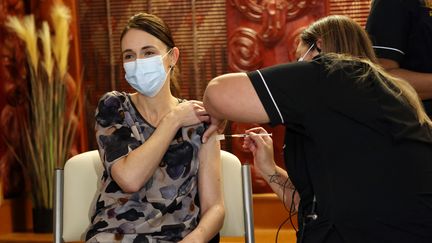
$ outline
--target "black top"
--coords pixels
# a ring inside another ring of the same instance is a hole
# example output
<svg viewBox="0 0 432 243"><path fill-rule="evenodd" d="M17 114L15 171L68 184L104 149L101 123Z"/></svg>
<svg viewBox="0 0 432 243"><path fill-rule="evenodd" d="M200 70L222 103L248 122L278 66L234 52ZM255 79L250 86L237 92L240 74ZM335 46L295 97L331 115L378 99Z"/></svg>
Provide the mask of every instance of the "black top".
<svg viewBox="0 0 432 243"><path fill-rule="evenodd" d="M353 74L362 64L345 62L346 66L330 74L324 64L328 58L321 57L312 62L303 62L279 65L247 73L273 125L284 124L286 128L285 147L285 164L290 177L300 194L299 225L304 221L304 217L312 212L312 199L315 194L317 220L308 220L305 228L303 242L345 242L349 243L362 242L432 242L432 133L429 127L419 125L414 114L407 105L403 104L382 89L372 77L362 82L355 80Z"/></svg>
<svg viewBox="0 0 432 243"><path fill-rule="evenodd" d="M432 73L432 1L424 0L374 0L371 7L371 11L367 21L366 28L374 45L374 48L378 57L390 59L399 63L400 67L406 69L418 72ZM432 100L424 100L425 108L429 116L432 117Z"/></svg>

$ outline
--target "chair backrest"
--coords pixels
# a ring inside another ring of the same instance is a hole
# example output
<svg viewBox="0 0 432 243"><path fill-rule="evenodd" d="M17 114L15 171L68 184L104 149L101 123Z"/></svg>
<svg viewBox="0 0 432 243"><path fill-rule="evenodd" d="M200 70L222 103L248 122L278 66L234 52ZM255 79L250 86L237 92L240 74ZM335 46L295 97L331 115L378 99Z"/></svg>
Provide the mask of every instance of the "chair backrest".
<svg viewBox="0 0 432 243"><path fill-rule="evenodd" d="M79 154L71 158L65 163L64 172L63 201L63 239L67 242L84 240L84 235L90 224L90 220L92 208L96 199L98 189L100 185L100 181L103 171L103 167L97 150L93 150Z"/></svg>
<svg viewBox="0 0 432 243"><path fill-rule="evenodd" d="M64 171L63 202L63 226L62 237L65 242L74 241L79 241L84 239L84 234L90 224L90 220L92 209L96 199L101 177L103 172L103 167L97 150L93 150L74 156L65 163ZM243 193L241 164L238 158L234 155L225 151L221 151L222 174L225 208L226 212L223 226L221 230L221 236L245 236L245 219Z"/></svg>
<svg viewBox="0 0 432 243"><path fill-rule="evenodd" d="M221 236L245 236L244 217L244 212L243 193L241 168L241 164L238 158L234 155L228 152L221 150L222 175L223 187L223 192L225 207L225 218L223 226L220 232Z"/></svg>

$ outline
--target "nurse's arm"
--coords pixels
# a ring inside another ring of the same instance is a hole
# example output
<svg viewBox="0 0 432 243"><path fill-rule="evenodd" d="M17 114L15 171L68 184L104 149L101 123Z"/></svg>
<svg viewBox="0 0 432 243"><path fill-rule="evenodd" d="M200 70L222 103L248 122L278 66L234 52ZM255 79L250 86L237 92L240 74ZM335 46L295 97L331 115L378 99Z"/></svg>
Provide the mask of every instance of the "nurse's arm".
<svg viewBox="0 0 432 243"><path fill-rule="evenodd" d="M224 119L233 121L249 123L257 123L261 124L269 122L269 118L251 82L246 73L232 73L219 76L210 81L205 91L203 99L205 108L211 117L211 125L204 135L203 141L204 143L211 133L216 131L219 124Z"/></svg>

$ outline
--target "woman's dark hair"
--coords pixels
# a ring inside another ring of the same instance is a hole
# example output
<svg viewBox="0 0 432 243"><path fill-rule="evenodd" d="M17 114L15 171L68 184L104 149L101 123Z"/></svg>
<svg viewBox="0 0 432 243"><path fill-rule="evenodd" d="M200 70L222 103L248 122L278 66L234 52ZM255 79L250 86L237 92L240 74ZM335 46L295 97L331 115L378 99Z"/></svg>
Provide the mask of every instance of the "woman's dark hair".
<svg viewBox="0 0 432 243"><path fill-rule="evenodd" d="M152 35L157 38L164 43L167 47L167 51L175 47L175 43L170 30L169 26L160 18L155 15L146 13L138 13L130 18L127 23L121 34L120 39L120 43L125 35L130 29L136 29L144 31ZM171 76L171 83L170 83L172 95L178 96L180 91L178 81L179 73L178 68L172 67Z"/></svg>
<svg viewBox="0 0 432 243"><path fill-rule="evenodd" d="M146 32L154 36L160 40L167 45L168 50L174 47L175 45L174 41L172 37L171 32L167 24L161 19L155 15L150 14L146 13L138 13L130 18L127 24L123 30L120 38L120 42L129 29L138 29Z"/></svg>

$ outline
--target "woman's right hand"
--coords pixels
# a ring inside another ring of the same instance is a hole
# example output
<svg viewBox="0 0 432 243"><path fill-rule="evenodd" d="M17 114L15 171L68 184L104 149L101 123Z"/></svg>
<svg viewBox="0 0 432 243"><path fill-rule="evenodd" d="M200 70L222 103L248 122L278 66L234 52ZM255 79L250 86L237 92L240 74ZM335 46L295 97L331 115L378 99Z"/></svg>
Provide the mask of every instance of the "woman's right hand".
<svg viewBox="0 0 432 243"><path fill-rule="evenodd" d="M193 125L203 122L209 122L210 117L209 116L204 107L202 102L193 100L189 101L183 102L177 105L170 113L171 114L173 119L174 119L179 122L179 127L181 127Z"/></svg>
<svg viewBox="0 0 432 243"><path fill-rule="evenodd" d="M271 175L275 173L276 168L276 164L274 161L273 142L270 136L257 136L257 134L264 133L268 133L265 129L261 127L255 127L245 131L249 136L245 137L242 147L247 150L252 151L254 158L254 165L257 170L263 175Z"/></svg>

